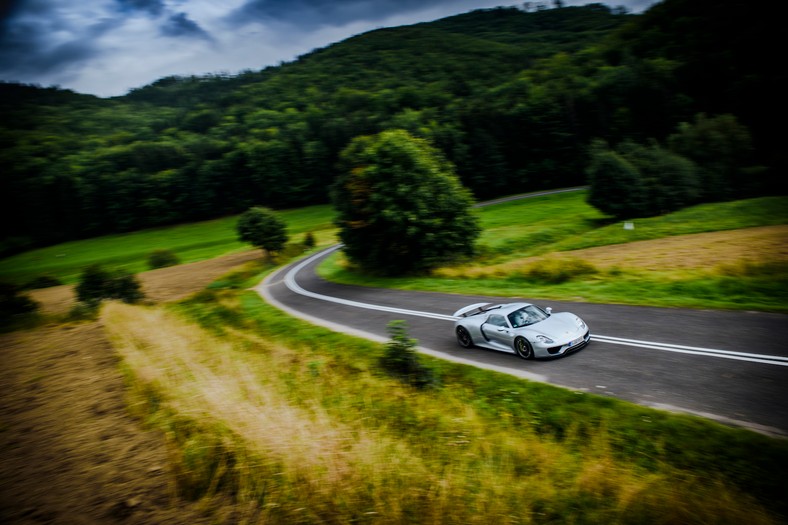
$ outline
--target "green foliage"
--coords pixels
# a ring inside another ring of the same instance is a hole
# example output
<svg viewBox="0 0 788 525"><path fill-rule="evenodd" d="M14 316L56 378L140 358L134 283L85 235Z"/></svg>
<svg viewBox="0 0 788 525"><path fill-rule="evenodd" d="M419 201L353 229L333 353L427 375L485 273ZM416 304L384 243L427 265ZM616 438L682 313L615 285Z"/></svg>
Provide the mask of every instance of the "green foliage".
<svg viewBox="0 0 788 525"><path fill-rule="evenodd" d="M237 224L237 232L240 240L263 250L266 254L280 251L288 240L286 225L271 209L260 207L254 207L241 214Z"/></svg>
<svg viewBox="0 0 788 525"><path fill-rule="evenodd" d="M13 318L33 313L38 309L39 305L28 296L21 293L22 291L19 287L5 283L0 283L0 325L7 325Z"/></svg>
<svg viewBox="0 0 788 525"><path fill-rule="evenodd" d="M47 288L62 285L62 281L56 277L51 275L40 275L25 284L23 288L30 289L36 289Z"/></svg>
<svg viewBox="0 0 788 525"><path fill-rule="evenodd" d="M157 269L176 265L180 263L180 260L174 251L167 249L156 249L148 255L148 267L151 269Z"/></svg>
<svg viewBox="0 0 788 525"><path fill-rule="evenodd" d="M752 140L748 129L740 123L736 117L730 114L711 117L699 113L692 123L683 122L679 124L676 132L668 137L667 143L671 151L692 160L697 165L700 182L701 200L710 201L738 198L755 192L753 185L758 178L752 176L759 168L751 166L753 151Z"/></svg>
<svg viewBox="0 0 788 525"><path fill-rule="evenodd" d="M140 283L135 276L122 269L106 270L99 265L91 265L85 268L75 290L78 301L88 305L95 306L105 299L116 299L128 303L135 303L141 301L144 297Z"/></svg>
<svg viewBox="0 0 788 525"><path fill-rule="evenodd" d="M406 321L396 320L390 322L387 327L391 340L387 343L385 352L380 360L381 367L388 373L417 388L424 388L437 385L438 379L434 371L421 362L416 348L417 340L408 337Z"/></svg>
<svg viewBox="0 0 788 525"><path fill-rule="evenodd" d="M367 271L385 274L398 274L427 270L446 260L471 255L480 230L477 219L471 212L472 200L455 175L451 164L423 139L417 139L402 129L355 139L342 154L345 171L337 180L332 195L337 212L336 223L348 257Z"/></svg>
<svg viewBox="0 0 788 525"><path fill-rule="evenodd" d="M311 249L315 247L316 245L316 241L314 235L311 231L305 233L302 244L307 249Z"/></svg>
<svg viewBox="0 0 788 525"><path fill-rule="evenodd" d="M595 142L592 147L591 160L587 171L589 186L588 203L605 213L618 218L636 217L643 212L646 199L644 182L637 168L621 155L608 149L600 142Z"/></svg>
<svg viewBox="0 0 788 525"><path fill-rule="evenodd" d="M699 186L696 167L692 161L668 151L653 143L647 146L624 140L614 151L607 150L600 142L595 142L591 149L591 162L587 172L590 184L589 203L606 213L619 219L654 216L675 211L696 202L699 194Z"/></svg>

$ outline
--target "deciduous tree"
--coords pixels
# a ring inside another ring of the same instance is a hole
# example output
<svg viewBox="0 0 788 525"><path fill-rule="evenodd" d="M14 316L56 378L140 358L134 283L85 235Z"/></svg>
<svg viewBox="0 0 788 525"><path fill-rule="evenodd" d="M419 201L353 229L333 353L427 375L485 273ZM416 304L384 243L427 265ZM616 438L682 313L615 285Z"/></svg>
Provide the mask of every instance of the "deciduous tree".
<svg viewBox="0 0 788 525"><path fill-rule="evenodd" d="M347 256L364 270L388 275L423 271L455 257L471 255L480 230L477 219L471 211L473 202L470 193L460 183L451 164L434 148L424 140L416 138L403 130L393 130L354 139L342 154L343 171L333 187L332 196L338 214L336 220Z"/></svg>
<svg viewBox="0 0 788 525"><path fill-rule="evenodd" d="M262 207L253 207L242 214L237 224L237 230L240 240L263 250L266 257L272 252L278 252L283 248L288 239L285 223L270 209Z"/></svg>

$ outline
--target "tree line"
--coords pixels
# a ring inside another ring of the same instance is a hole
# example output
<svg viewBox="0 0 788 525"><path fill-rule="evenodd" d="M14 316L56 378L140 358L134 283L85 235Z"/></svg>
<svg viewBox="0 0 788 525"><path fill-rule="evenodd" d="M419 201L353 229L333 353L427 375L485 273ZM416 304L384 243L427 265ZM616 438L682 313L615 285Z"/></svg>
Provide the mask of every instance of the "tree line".
<svg viewBox="0 0 788 525"><path fill-rule="evenodd" d="M665 0L642 15L632 15L597 4L525 12L514 8L482 10L425 24L377 30L308 54L289 64L234 75L165 78L123 96L105 100L57 89L0 83L0 193L7 218L1 223L2 255L43 244L239 213L255 205L284 208L329 201L328 189L342 173L340 153L358 137L399 129L428 142L456 167L457 176L476 198L585 183L587 176L604 180L602 165L623 174L653 153L662 160L666 152L693 162L692 175L685 177L689 203L785 190L778 175L784 167L784 155L771 132L770 109L780 101L771 85L785 75L756 54L771 36L757 7L706 0ZM645 190L666 185L642 170L629 170ZM714 135L724 127L725 139Z"/></svg>

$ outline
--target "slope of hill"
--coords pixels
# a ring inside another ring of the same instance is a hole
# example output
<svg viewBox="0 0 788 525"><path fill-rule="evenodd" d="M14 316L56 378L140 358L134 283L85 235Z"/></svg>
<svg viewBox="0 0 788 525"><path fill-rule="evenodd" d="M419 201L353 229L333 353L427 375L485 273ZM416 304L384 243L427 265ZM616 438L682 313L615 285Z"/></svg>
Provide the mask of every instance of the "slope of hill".
<svg viewBox="0 0 788 525"><path fill-rule="evenodd" d="M682 0L668 0L657 6L674 16L687 18L686 24L664 24L664 16L623 14L599 4L526 12L513 8L482 10L418 25L376 30L306 54L294 62L240 74L165 78L122 97L102 99L60 90L0 83L0 196L7 218L0 227L0 256L32 246L230 214L258 204L280 208L325 202L340 153L353 137L399 127L431 141L456 165L459 176L478 198L583 183L587 145L596 137L615 143L625 138L661 140L700 112L720 113L741 110L740 90L729 94L704 92L680 73L698 56L697 42L714 41L724 57L728 24L701 24L707 13ZM739 118L759 139L771 108L753 96ZM744 64L737 60L726 75L746 72L749 94L772 78L760 61ZM774 141L757 141L755 162L778 169L781 159ZM735 1L715 3L715 10L735 9ZM748 9L737 22L746 27L754 13ZM761 191L775 183L767 177L754 186ZM686 39L682 27L690 27L697 33ZM687 47L687 65L682 60L682 45Z"/></svg>

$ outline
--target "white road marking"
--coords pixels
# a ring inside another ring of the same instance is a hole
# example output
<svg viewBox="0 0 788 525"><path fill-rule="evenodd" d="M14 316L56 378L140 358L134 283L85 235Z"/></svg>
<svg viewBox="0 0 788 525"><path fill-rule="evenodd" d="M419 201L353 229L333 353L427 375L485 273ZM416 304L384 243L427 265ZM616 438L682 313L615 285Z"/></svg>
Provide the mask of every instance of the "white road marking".
<svg viewBox="0 0 788 525"><path fill-rule="evenodd" d="M709 348L698 347L621 338L596 334L592 334L592 340L597 342L679 353L743 361L781 366L788 366L788 357L740 352ZM324 257L341 248L339 244L307 258L289 270L283 279L286 286L295 293L312 298L353 307L392 313L429 318L446 321L454 321L460 318L449 315L373 304L349 300L308 291L299 285L296 280L296 275L305 267L317 259ZM280 272L276 272L263 281L263 286L270 286L270 281Z"/></svg>

